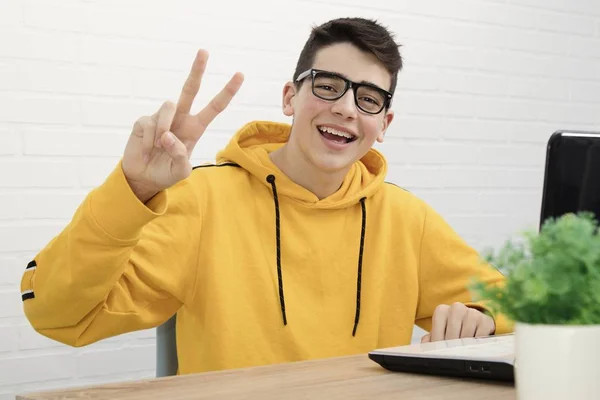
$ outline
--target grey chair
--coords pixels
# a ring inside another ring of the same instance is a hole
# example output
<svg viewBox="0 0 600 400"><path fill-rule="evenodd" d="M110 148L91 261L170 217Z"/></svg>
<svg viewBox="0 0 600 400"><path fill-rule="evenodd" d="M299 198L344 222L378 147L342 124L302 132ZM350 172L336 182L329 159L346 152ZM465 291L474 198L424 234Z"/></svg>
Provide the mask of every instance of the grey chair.
<svg viewBox="0 0 600 400"><path fill-rule="evenodd" d="M162 377L176 375L178 370L178 361L176 339L176 314L161 325L156 328L156 377Z"/></svg>

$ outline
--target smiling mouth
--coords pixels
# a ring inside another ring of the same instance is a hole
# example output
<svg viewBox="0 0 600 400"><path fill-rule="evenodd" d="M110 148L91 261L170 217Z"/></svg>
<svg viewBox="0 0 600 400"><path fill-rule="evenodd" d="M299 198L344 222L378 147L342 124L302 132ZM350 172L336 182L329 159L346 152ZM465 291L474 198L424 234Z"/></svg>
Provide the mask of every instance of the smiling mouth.
<svg viewBox="0 0 600 400"><path fill-rule="evenodd" d="M340 144L344 144L349 143L354 141L357 137L347 132L337 130L330 127L324 126L316 126L322 136L326 139L334 142Z"/></svg>

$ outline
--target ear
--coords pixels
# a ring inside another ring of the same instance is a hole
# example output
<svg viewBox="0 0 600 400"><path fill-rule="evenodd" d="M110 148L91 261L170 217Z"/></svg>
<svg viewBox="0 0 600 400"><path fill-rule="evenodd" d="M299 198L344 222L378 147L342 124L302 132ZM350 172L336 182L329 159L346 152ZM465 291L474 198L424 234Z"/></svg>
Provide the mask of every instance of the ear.
<svg viewBox="0 0 600 400"><path fill-rule="evenodd" d="M381 131L377 138L378 143L382 143L384 139L385 134L387 130L387 129L393 120L394 116L394 112L392 110L388 110L384 116L382 123Z"/></svg>
<svg viewBox="0 0 600 400"><path fill-rule="evenodd" d="M291 82L287 82L284 86L283 91L282 104L282 108L284 115L289 116L293 116L294 112L293 101L296 94L296 89L295 85Z"/></svg>

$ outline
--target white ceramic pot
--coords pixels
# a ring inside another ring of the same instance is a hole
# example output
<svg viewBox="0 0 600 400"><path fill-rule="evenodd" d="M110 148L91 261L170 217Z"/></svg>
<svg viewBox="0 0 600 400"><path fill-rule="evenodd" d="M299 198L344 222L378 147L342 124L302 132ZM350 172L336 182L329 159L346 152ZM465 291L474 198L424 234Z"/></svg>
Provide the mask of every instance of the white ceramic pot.
<svg viewBox="0 0 600 400"><path fill-rule="evenodd" d="M531 325L518 322L515 326L516 336L516 368L515 373L517 396L519 400L542 400L561 399L575 400L600 399L600 325L580 326L558 325Z"/></svg>

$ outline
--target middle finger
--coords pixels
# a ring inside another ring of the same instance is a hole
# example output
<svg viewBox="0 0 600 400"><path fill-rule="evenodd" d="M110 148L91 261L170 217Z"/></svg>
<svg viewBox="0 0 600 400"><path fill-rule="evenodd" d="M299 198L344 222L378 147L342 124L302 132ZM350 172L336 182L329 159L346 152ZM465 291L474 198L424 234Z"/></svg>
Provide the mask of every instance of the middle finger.
<svg viewBox="0 0 600 400"><path fill-rule="evenodd" d="M450 309L448 319L446 332L445 339L455 339L459 338L462 326L463 318L465 317L467 309L463 306L453 305Z"/></svg>

